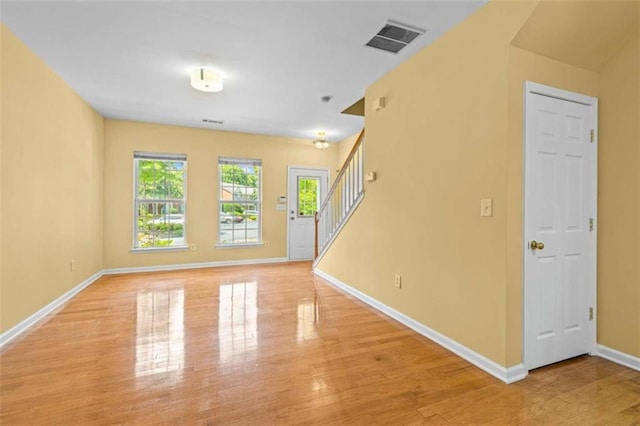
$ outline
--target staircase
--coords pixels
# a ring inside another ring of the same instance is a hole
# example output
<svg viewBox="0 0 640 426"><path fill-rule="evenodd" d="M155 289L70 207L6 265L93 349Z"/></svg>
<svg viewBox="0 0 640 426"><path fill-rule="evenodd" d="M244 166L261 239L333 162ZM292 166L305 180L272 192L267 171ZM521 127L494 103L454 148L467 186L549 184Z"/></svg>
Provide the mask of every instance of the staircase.
<svg viewBox="0 0 640 426"><path fill-rule="evenodd" d="M315 217L315 253L314 268L320 260L364 197L364 129L363 129L338 174L330 190Z"/></svg>

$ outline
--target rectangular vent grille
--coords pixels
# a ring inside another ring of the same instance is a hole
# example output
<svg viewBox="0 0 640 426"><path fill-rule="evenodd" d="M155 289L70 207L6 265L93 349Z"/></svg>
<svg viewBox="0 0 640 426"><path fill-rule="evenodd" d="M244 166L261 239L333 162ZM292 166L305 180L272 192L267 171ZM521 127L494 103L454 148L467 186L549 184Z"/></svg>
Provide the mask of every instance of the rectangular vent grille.
<svg viewBox="0 0 640 426"><path fill-rule="evenodd" d="M387 21L383 28L370 40L366 44L366 46L396 54L426 31L421 29L420 29L392 21Z"/></svg>
<svg viewBox="0 0 640 426"><path fill-rule="evenodd" d="M214 124L218 125L222 125L224 122L225 121L218 120L206 119L201 120L206 123Z"/></svg>

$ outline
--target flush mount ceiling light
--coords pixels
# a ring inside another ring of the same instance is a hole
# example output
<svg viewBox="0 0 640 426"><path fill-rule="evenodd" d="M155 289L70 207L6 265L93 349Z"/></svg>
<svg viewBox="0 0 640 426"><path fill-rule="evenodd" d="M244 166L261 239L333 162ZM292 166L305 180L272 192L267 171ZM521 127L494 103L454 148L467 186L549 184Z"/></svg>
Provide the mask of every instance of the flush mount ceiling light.
<svg viewBox="0 0 640 426"><path fill-rule="evenodd" d="M329 141L324 138L326 134L324 133L326 132L318 132L318 139L317 139L312 142L314 146L318 149L322 150L327 149L330 145Z"/></svg>
<svg viewBox="0 0 640 426"><path fill-rule="evenodd" d="M191 72L191 85L194 89L205 92L219 92L223 90L223 80L220 74L210 69L204 68L197 68Z"/></svg>

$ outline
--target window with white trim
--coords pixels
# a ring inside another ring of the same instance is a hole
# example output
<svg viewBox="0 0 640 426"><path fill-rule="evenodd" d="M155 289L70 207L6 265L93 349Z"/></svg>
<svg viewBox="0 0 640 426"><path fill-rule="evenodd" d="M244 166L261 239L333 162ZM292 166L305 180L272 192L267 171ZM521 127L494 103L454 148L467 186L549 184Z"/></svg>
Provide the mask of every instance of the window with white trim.
<svg viewBox="0 0 640 426"><path fill-rule="evenodd" d="M179 248L186 247L186 217L185 213L186 201L186 155L138 152L134 152L135 191L134 196L134 234L133 243L134 249L145 249Z"/></svg>
<svg viewBox="0 0 640 426"><path fill-rule="evenodd" d="M218 162L219 172L219 203L218 214L219 236L218 241L220 246L236 246L262 244L261 233L261 179L262 161L255 159L245 159L220 157Z"/></svg>

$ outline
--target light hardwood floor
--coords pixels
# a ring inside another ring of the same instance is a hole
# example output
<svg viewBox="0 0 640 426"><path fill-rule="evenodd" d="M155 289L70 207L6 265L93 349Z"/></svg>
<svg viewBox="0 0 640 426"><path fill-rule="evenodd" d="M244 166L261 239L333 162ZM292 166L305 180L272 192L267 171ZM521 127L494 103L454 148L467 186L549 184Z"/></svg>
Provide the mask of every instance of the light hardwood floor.
<svg viewBox="0 0 640 426"><path fill-rule="evenodd" d="M208 269L104 277L81 293L32 332L4 350L1 357L1 424L14 424L292 424L559 424L640 424L640 373L595 357L584 356L532 372L525 380L508 386L405 327L345 295L311 274L309 262L289 264Z"/></svg>

